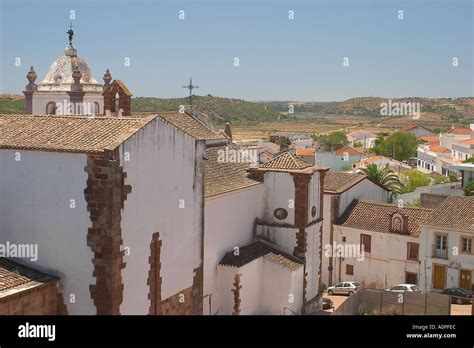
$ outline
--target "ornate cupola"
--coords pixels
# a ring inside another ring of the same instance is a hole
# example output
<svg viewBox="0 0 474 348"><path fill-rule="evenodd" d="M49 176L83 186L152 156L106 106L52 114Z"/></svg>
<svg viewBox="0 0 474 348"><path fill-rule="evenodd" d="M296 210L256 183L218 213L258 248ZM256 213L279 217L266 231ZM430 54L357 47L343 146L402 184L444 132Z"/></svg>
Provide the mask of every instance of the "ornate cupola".
<svg viewBox="0 0 474 348"><path fill-rule="evenodd" d="M37 85L35 83L37 76L32 66L28 73L27 78L29 82L24 92L26 103L26 112L29 114L71 114L80 115L103 114L103 86L95 80L86 61L78 56L77 51L73 44L73 40L74 32L71 26L66 33L69 39L68 44L64 50L64 55L58 58L54 61L42 82Z"/></svg>

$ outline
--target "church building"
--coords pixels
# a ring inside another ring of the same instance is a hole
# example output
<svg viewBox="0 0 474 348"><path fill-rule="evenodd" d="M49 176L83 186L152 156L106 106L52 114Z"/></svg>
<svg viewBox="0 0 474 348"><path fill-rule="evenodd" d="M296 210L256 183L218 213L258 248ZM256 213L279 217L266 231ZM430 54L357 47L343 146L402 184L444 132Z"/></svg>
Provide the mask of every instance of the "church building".
<svg viewBox="0 0 474 348"><path fill-rule="evenodd" d="M102 86L95 80L85 60L78 57L71 38L64 55L55 61L43 81L36 86L36 72L32 67L27 75L29 83L25 91L26 115L0 115L0 244L11 246L37 246L37 256L0 254L0 314L143 314L160 315L181 314L230 315L259 314L311 314L321 309L321 273L324 169L316 167L285 151L265 164L250 163L221 157L222 153L240 150L232 141L230 128L225 133L215 130L205 115L191 105L175 112L131 113L132 93L121 80L112 80L107 69Z"/></svg>

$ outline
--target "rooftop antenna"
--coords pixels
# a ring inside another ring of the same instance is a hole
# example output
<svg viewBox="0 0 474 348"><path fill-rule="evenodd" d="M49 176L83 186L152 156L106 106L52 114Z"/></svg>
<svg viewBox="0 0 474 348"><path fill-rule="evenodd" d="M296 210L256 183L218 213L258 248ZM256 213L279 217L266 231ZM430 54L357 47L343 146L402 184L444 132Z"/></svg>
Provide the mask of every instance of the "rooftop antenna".
<svg viewBox="0 0 474 348"><path fill-rule="evenodd" d="M192 105L192 91L193 89L197 89L200 87L192 84L192 78L191 76L189 83L189 85L184 85L183 88L189 89L189 105Z"/></svg>

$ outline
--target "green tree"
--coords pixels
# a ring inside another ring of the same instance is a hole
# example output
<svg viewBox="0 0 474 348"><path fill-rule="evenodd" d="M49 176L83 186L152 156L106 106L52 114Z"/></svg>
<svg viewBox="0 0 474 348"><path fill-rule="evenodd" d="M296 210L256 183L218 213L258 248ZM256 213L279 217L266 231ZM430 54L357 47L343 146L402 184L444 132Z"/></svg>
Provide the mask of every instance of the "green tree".
<svg viewBox="0 0 474 348"><path fill-rule="evenodd" d="M375 141L372 151L378 155L380 155L393 158L400 161L406 160L416 155L417 151L418 143L416 136L410 133L397 131L385 140L383 136L379 136Z"/></svg>
<svg viewBox="0 0 474 348"><path fill-rule="evenodd" d="M404 184L403 193L413 192L417 187L426 186L430 184L430 176L417 170L408 170L403 172L404 180Z"/></svg>
<svg viewBox="0 0 474 348"><path fill-rule="evenodd" d="M472 181L463 188L465 196L473 196L474 194L474 181Z"/></svg>
<svg viewBox="0 0 474 348"><path fill-rule="evenodd" d="M401 193L403 188L403 184L401 183L399 178L390 168L386 167L382 169L375 164L370 164L365 167L359 170L359 174L364 174L372 180L378 183L386 188L392 192L392 193L397 194Z"/></svg>
<svg viewBox="0 0 474 348"><path fill-rule="evenodd" d="M450 181L448 177L443 176L439 176L434 180L434 184L440 184L449 183Z"/></svg>
<svg viewBox="0 0 474 348"><path fill-rule="evenodd" d="M474 157L471 157L463 161L463 163L474 163Z"/></svg>
<svg viewBox="0 0 474 348"><path fill-rule="evenodd" d="M345 133L341 131L337 131L330 133L331 134L321 136L318 140L319 140L326 150L330 150L331 151L335 149L336 147L341 146L349 144L348 143L347 137Z"/></svg>

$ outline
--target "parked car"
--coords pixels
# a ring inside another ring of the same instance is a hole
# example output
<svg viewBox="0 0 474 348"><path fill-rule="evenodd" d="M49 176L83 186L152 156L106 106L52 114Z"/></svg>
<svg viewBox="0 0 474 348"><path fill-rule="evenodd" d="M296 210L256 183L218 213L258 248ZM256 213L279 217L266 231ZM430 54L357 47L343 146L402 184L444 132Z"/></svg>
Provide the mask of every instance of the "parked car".
<svg viewBox="0 0 474 348"><path fill-rule="evenodd" d="M467 290L459 288L447 288L442 291L441 294L450 295L452 303L459 304L470 304L472 303L473 293Z"/></svg>
<svg viewBox="0 0 474 348"><path fill-rule="evenodd" d="M395 286L385 290L387 291L400 293L409 292L413 292L420 293L422 292L417 285L411 284L399 284Z"/></svg>
<svg viewBox="0 0 474 348"><path fill-rule="evenodd" d="M349 296L353 294L361 288L361 284L357 282L353 281L348 281L346 282L341 282L333 286L328 287L327 290L328 295L340 294L345 295L349 295Z"/></svg>
<svg viewBox="0 0 474 348"><path fill-rule="evenodd" d="M322 300L323 306L323 310L334 309L333 301L327 298L323 298L323 302Z"/></svg>

